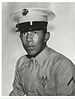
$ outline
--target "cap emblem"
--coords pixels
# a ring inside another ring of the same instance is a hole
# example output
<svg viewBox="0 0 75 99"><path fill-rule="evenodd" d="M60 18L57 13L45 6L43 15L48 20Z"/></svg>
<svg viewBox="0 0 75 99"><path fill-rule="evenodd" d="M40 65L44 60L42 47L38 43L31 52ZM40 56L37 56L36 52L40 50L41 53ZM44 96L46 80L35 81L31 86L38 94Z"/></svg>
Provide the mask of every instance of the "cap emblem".
<svg viewBox="0 0 75 99"><path fill-rule="evenodd" d="M29 9L23 9L22 11L22 15L25 16L26 16L29 11L27 10Z"/></svg>

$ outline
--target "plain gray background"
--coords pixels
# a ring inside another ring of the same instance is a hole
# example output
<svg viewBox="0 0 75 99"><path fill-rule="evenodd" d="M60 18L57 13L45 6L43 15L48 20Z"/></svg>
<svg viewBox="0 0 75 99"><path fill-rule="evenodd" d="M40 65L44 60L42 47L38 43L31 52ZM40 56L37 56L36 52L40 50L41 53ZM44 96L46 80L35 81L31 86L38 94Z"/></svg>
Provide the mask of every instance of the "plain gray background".
<svg viewBox="0 0 75 99"><path fill-rule="evenodd" d="M19 33L16 33L15 30L15 26L13 22L12 22L10 18L10 14L21 8L32 7L38 7L47 8L53 11L56 15L55 19L49 23L48 30L49 31L51 32L51 36L48 42L48 46L63 54L70 59L75 65L75 3L67 2L68 3L64 2L53 3L47 2L40 2L36 3L28 2L29 3L25 2L21 3L16 2L10 3L6 2L5 4L5 1L2 5L2 95L7 97L12 89L12 84L14 79L14 75L15 67L16 63L20 56L24 55L26 53L23 48L19 37Z"/></svg>

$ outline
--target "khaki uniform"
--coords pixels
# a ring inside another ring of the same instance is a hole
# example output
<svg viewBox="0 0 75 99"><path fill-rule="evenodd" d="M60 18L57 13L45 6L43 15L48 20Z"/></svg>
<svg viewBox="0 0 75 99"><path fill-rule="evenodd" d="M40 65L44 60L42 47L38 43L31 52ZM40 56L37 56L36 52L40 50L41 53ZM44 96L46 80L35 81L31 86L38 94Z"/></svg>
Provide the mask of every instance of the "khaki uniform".
<svg viewBox="0 0 75 99"><path fill-rule="evenodd" d="M21 96L25 95L32 96L54 96L58 95L59 97L59 95L63 96L64 94L64 96L69 95L75 95L75 75L74 66L73 64L69 59L48 47L46 47L41 53L34 58L28 58L27 54L26 56L22 56L18 61L16 67L15 77L13 85L13 89L11 93L9 94L12 96Z"/></svg>

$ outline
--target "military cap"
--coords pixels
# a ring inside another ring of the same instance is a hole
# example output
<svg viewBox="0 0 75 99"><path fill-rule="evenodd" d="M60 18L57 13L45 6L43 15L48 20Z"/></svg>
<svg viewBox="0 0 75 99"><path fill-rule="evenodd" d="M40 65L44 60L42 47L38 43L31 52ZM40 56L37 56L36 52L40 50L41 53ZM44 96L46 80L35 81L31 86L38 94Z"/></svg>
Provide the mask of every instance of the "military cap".
<svg viewBox="0 0 75 99"><path fill-rule="evenodd" d="M11 19L16 23L16 27L19 29L16 31L22 31L20 32L31 30L40 30L46 28L47 28L48 20L50 20L50 21L54 19L55 17L55 15L52 11L40 8L26 8L22 9L18 11L17 11L11 15Z"/></svg>

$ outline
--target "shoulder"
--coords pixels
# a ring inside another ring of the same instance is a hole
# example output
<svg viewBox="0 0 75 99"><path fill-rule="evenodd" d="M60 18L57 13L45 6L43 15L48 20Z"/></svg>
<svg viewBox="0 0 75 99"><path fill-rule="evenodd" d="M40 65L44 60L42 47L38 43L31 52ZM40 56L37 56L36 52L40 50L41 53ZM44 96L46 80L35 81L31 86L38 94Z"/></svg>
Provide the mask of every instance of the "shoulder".
<svg viewBox="0 0 75 99"><path fill-rule="evenodd" d="M59 71L63 69L65 70L66 69L72 71L75 69L74 65L71 60L62 54L52 49L48 49L51 50L51 54L49 55L49 59L51 59L52 64L52 68L55 70Z"/></svg>
<svg viewBox="0 0 75 99"><path fill-rule="evenodd" d="M54 67L57 73L60 72L65 73L63 72L68 72L69 73L70 71L71 74L75 72L75 67L72 61L68 58L62 54L55 51L53 51L53 56L52 54L53 58Z"/></svg>
<svg viewBox="0 0 75 99"><path fill-rule="evenodd" d="M50 48L49 47L50 55L49 55L51 59L52 57L52 59L55 63L59 61L69 63L73 64L71 60L64 55Z"/></svg>
<svg viewBox="0 0 75 99"><path fill-rule="evenodd" d="M65 56L51 48L48 47L48 51L49 55L48 53L49 58L48 56L49 60L51 60L53 64L53 65L58 62L66 58Z"/></svg>
<svg viewBox="0 0 75 99"><path fill-rule="evenodd" d="M27 64L25 63L29 60L28 59L26 55L22 55L24 56L21 56L18 60L16 64L16 69L19 69L23 67L24 65L22 64Z"/></svg>

